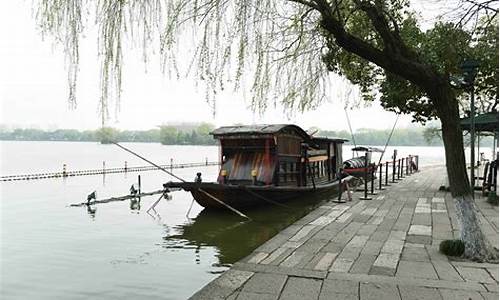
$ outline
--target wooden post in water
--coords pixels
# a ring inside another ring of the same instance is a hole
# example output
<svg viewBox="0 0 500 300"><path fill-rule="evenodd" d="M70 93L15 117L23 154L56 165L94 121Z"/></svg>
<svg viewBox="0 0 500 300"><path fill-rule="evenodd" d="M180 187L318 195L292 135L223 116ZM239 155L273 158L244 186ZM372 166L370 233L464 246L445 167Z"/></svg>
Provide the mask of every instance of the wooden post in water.
<svg viewBox="0 0 500 300"><path fill-rule="evenodd" d="M170 161L170 170L172 173L173 169L173 158L171 158Z"/></svg>
<svg viewBox="0 0 500 300"><path fill-rule="evenodd" d="M67 165L65 164L63 164L63 170L62 175L63 177L67 177L68 176L67 171Z"/></svg>
<svg viewBox="0 0 500 300"><path fill-rule="evenodd" d="M105 174L106 173L105 162L104 160L102 163L103 168L102 169L103 174Z"/></svg>
<svg viewBox="0 0 500 300"><path fill-rule="evenodd" d="M125 161L124 164L124 171L127 172L128 170L127 165L127 161Z"/></svg>

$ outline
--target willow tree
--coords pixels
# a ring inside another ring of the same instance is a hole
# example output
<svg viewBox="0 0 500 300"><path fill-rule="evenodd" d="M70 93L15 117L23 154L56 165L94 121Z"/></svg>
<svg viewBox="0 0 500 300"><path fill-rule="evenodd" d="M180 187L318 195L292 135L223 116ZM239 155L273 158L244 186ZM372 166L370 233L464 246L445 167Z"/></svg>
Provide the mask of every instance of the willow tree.
<svg viewBox="0 0 500 300"><path fill-rule="evenodd" d="M101 102L103 108L108 107L108 100L112 97L119 103L123 57L124 39L142 46L145 61L152 51L159 50L161 63L165 71L176 76L187 73L207 88L206 99L214 110L218 93L228 88L250 93L252 109L259 111L265 110L267 105L280 102L289 110L311 109L326 99L329 89L334 88L330 82L332 72L342 75L359 88L363 100L370 101L380 96L383 106L391 110L412 115L417 122L437 118L441 120L449 183L452 195L455 200L461 229L461 238L465 243L467 257L481 260L491 258L493 253L480 228L466 172L462 133L459 124L459 91L454 90L449 82L449 75L457 72L460 60L475 49L471 34L451 24L439 23L426 32L421 31L407 0L384 1L380 0L232 0L99 0L39 0L37 17L43 33L55 36L63 45L67 54L70 101L74 101L76 93L76 77L79 59L78 50L82 33L87 24L86 19L95 14L101 67Z"/></svg>

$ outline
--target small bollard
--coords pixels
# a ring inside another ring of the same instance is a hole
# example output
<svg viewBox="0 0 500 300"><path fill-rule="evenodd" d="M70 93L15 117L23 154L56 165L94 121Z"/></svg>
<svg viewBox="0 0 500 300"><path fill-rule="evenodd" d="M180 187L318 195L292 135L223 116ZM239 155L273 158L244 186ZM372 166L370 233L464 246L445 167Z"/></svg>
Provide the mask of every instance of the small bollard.
<svg viewBox="0 0 500 300"><path fill-rule="evenodd" d="M257 183L257 170L253 169L252 171L251 169L252 183L254 185L258 184Z"/></svg>
<svg viewBox="0 0 500 300"><path fill-rule="evenodd" d="M226 184L227 182L227 171L224 169L223 168L220 172L221 177L222 175L223 184Z"/></svg>

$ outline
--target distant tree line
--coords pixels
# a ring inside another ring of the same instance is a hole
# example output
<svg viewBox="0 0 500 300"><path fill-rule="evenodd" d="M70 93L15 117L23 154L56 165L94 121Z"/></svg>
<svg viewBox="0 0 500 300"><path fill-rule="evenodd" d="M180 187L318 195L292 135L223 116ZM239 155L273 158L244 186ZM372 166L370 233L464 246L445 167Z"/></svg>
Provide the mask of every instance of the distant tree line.
<svg viewBox="0 0 500 300"><path fill-rule="evenodd" d="M35 141L80 141L99 142L108 139L120 142L138 142L161 143L165 145L215 145L216 141L209 133L215 128L214 125L207 123L200 123L196 124L186 123L185 124L167 125L162 125L155 129L145 130L120 130L109 127L97 130L86 130L82 131L71 129L43 130L39 129L13 129L0 128L0 140ZM405 128L395 129L388 145L409 146L442 146L442 139L438 136L429 136L429 130L423 127L417 127L413 128ZM368 129L358 129L354 134L354 139L357 145L385 145L391 131L390 129ZM349 140L346 144L353 144L353 140L351 134L346 130L335 131L331 130L322 130L318 128L311 128L307 131L311 133L316 132L314 136L343 138ZM481 144L485 146L490 146L489 139L485 138Z"/></svg>
<svg viewBox="0 0 500 300"><path fill-rule="evenodd" d="M354 140L349 131L344 130L338 131L320 130L315 134L318 136L335 137L344 138L349 140L348 144L355 144L354 143L361 145L385 145L389 138L392 129L370 129L362 128L354 132ZM415 128L403 128L395 129L389 141L389 145L408 146L442 146L443 144L441 139L437 137L431 137L426 136L426 131L424 127L419 127Z"/></svg>
<svg viewBox="0 0 500 300"><path fill-rule="evenodd" d="M161 143L167 145L214 145L217 143L209 133L215 128L212 124L204 123L199 124L162 125L155 129L145 130L119 130L111 127L107 127L96 130L85 130L81 131L73 129L41 130L42 129L12 129L0 128L0 140L27 141L80 141L97 142L113 140L119 142L140 142Z"/></svg>

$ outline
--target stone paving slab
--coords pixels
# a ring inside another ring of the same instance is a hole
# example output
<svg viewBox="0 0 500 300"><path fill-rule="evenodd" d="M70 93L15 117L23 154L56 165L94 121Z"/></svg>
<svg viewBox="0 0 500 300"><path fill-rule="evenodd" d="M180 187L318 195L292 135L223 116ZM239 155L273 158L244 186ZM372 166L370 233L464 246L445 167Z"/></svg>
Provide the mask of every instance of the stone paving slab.
<svg viewBox="0 0 500 300"><path fill-rule="evenodd" d="M415 278L438 279L436 272L433 266L430 262L423 262L405 261L401 261L398 266L396 276L401 277Z"/></svg>
<svg viewBox="0 0 500 300"><path fill-rule="evenodd" d="M401 297L402 300L432 300L441 299L441 296L439 292L439 289L435 288L424 287L408 286L400 286L399 289Z"/></svg>
<svg viewBox="0 0 500 300"><path fill-rule="evenodd" d="M440 166L427 168L392 185L369 201L358 200L362 193L354 193L352 202L341 203L326 202L298 221L280 232L218 278L193 295L194 299L379 299L498 299L498 264L483 264L467 261L452 261L438 251L440 241L458 236L458 224L453 200L449 194L438 190L445 177L445 168ZM479 197L482 226L487 226L485 233L492 242L498 242L498 208L494 208Z"/></svg>
<svg viewBox="0 0 500 300"><path fill-rule="evenodd" d="M296 277L289 277L289 278L283 290L279 299L293 300L316 299L318 298L321 289L322 281L317 279L310 278Z"/></svg>

